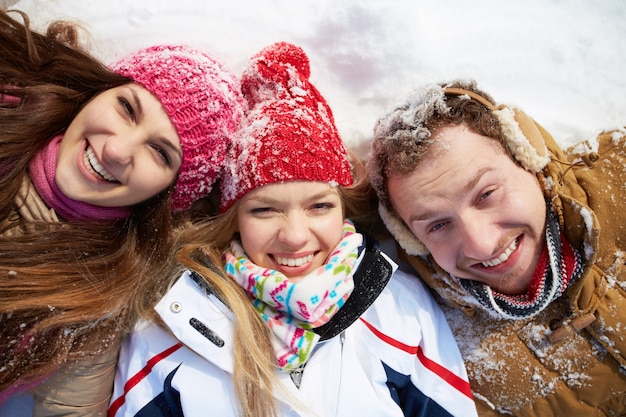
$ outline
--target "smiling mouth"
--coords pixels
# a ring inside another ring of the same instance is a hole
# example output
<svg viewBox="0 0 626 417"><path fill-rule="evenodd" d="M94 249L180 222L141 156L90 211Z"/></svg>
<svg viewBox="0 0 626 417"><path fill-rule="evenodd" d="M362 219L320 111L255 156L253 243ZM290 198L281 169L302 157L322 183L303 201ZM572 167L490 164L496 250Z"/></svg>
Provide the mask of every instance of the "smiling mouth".
<svg viewBox="0 0 626 417"><path fill-rule="evenodd" d="M87 146L85 150L83 159L86 166L91 169L92 172L97 175L101 178L107 181L112 182L119 182L116 178L111 175L100 163L96 157L91 147Z"/></svg>
<svg viewBox="0 0 626 417"><path fill-rule="evenodd" d="M506 261L515 250L517 247L517 239L515 239L507 249L498 257L488 261L481 262L482 265L486 267L493 267L498 265Z"/></svg>
<svg viewBox="0 0 626 417"><path fill-rule="evenodd" d="M298 267L311 262L314 256L315 255L311 254L305 257L297 258L290 258L275 256L274 258L277 263L283 266Z"/></svg>

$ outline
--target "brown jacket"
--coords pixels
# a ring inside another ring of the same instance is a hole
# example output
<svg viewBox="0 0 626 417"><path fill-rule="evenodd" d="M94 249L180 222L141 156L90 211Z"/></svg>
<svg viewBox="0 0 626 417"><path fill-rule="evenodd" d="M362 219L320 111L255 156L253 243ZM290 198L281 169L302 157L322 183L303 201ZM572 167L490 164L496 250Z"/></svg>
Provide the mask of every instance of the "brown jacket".
<svg viewBox="0 0 626 417"><path fill-rule="evenodd" d="M583 276L568 289L567 293L535 317L525 320L508 320L496 318L469 300L471 296L452 278L427 258L407 257L408 261L447 305L444 309L464 357L480 416L506 415L539 417L626 416L626 208L626 129L602 133L585 147L582 143L563 152L545 130L540 129L553 159L543 171L546 181L542 181L546 194L562 214L561 225L569 241L581 251L585 262Z"/></svg>
<svg viewBox="0 0 626 417"><path fill-rule="evenodd" d="M44 382L33 390L34 404L33 417L48 417L55 416L78 417L105 417L112 390L119 345L111 344L111 349L96 357L87 357L61 368ZM19 219L13 228L4 233L9 236L23 233L30 222L36 221L55 222L59 221L54 210L46 206L30 181L26 178L16 199L16 205L18 209L12 218Z"/></svg>

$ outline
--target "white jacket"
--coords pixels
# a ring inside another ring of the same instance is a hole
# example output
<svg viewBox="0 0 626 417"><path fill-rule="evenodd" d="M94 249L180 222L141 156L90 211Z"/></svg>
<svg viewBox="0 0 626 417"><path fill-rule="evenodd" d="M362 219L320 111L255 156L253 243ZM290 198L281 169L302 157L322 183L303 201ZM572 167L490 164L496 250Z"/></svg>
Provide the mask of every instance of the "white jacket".
<svg viewBox="0 0 626 417"><path fill-rule="evenodd" d="M287 372L279 372L279 378L288 390L306 409L295 409L277 396L283 416L477 416L463 362L454 339L444 316L419 279L403 272L386 256L376 250L375 257L392 277L384 287L385 278L370 273L367 279L382 282L382 291L358 318L332 338L319 342L305 366L298 390ZM232 315L222 303L194 280L194 273L185 272L155 308L172 333L152 323L142 322L124 343L119 361L109 416L237 416L237 404L232 383L233 361L231 348L232 332ZM341 310L351 308L347 302ZM359 269L364 265L361 254ZM361 289L369 292L370 285Z"/></svg>

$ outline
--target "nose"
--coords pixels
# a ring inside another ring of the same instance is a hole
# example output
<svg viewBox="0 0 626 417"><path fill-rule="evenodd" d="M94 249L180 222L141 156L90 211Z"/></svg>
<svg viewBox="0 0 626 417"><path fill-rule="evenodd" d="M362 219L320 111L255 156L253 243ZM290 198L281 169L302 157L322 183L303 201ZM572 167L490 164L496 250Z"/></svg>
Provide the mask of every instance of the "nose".
<svg viewBox="0 0 626 417"><path fill-rule="evenodd" d="M130 132L124 132L126 133L113 135L107 138L102 149L102 157L104 161L110 164L127 165L132 162L135 151L135 145L138 141L137 135Z"/></svg>
<svg viewBox="0 0 626 417"><path fill-rule="evenodd" d="M500 237L500 230L493 222L489 214L476 211L472 213L465 215L458 221L459 225L458 227L460 231L459 242L463 249L463 255L467 258L483 261L491 259L498 248L498 244Z"/></svg>
<svg viewBox="0 0 626 417"><path fill-rule="evenodd" d="M307 218L304 214L298 213L290 212L286 214L280 226L277 239L288 247L294 249L303 248L310 239L311 235L310 229L308 225Z"/></svg>

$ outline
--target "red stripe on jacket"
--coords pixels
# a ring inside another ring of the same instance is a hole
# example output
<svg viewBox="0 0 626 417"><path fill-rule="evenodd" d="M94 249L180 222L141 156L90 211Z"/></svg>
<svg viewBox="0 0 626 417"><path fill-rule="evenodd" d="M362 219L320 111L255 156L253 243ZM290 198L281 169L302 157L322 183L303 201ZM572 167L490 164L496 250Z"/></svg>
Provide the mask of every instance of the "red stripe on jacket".
<svg viewBox="0 0 626 417"><path fill-rule="evenodd" d="M434 373L454 388L472 400L473 397L469 382L464 380L443 366L428 358L424 353L420 346L409 346L381 332L372 325L362 318L359 318L373 334L386 343L396 348L411 354L415 354L424 367Z"/></svg>
<svg viewBox="0 0 626 417"><path fill-rule="evenodd" d="M128 392L148 375L152 370L156 364L182 347L183 343L178 343L161 352L149 359L144 367L129 379L124 385L124 389L122 394L112 402L108 410L108 417L114 417L117 412L125 402L125 398Z"/></svg>

